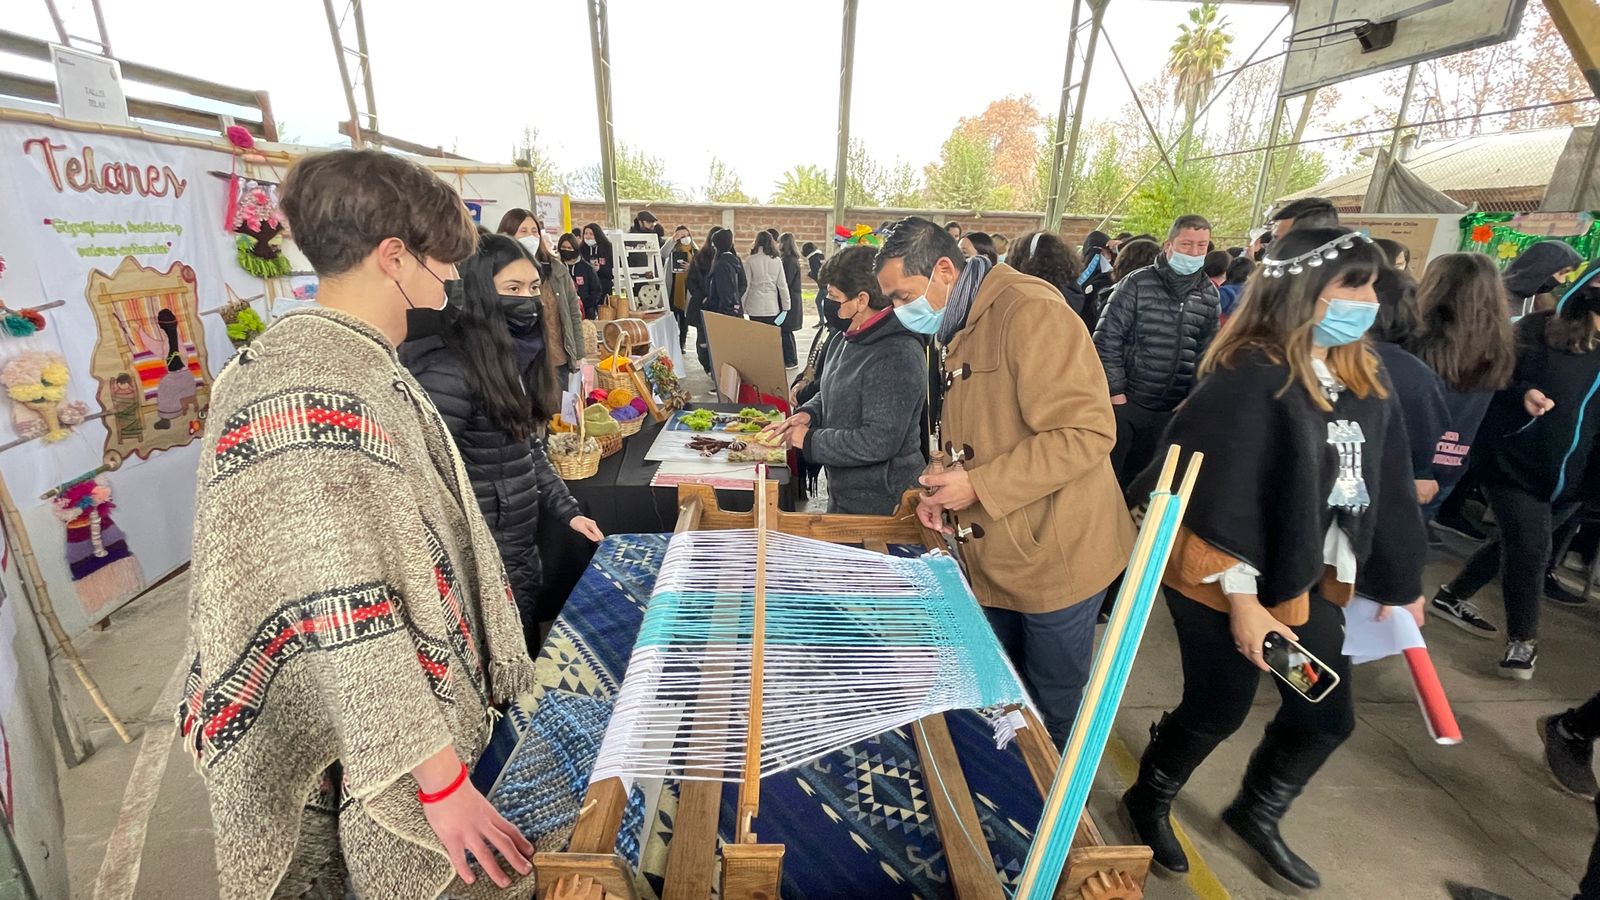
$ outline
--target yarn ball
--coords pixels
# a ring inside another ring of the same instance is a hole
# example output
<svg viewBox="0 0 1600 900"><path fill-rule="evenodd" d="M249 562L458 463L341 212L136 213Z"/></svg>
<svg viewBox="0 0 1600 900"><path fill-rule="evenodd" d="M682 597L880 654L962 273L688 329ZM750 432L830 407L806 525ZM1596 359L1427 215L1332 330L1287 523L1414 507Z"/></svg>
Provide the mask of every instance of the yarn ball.
<svg viewBox="0 0 1600 900"><path fill-rule="evenodd" d="M648 404L642 399L634 396L629 405L641 414L648 412Z"/></svg>
<svg viewBox="0 0 1600 900"><path fill-rule="evenodd" d="M634 394L630 391L618 388L610 391L604 401L609 408L614 409L618 409L629 405L636 399Z"/></svg>
<svg viewBox="0 0 1600 900"><path fill-rule="evenodd" d="M592 390L587 396L588 403L606 403L610 394L606 391L601 389Z"/></svg>
<svg viewBox="0 0 1600 900"><path fill-rule="evenodd" d="M252 149L255 145L254 136L245 128L238 125L230 125L225 130L225 134L230 143L242 149Z"/></svg>

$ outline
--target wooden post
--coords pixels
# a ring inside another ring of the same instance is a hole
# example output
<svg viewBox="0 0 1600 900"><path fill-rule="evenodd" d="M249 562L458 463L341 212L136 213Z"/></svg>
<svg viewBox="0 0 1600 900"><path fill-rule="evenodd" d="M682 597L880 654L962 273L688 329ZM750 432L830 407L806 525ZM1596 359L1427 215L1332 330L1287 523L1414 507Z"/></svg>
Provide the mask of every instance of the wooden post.
<svg viewBox="0 0 1600 900"><path fill-rule="evenodd" d="M748 731L744 765L738 803L736 842L743 844L756 843L752 820L759 814L759 803L761 768L761 725L763 694L765 638L765 592L768 512L767 507L767 467L760 464L757 468L755 505L757 549L753 604L753 621L751 641L751 680L749 698Z"/></svg>

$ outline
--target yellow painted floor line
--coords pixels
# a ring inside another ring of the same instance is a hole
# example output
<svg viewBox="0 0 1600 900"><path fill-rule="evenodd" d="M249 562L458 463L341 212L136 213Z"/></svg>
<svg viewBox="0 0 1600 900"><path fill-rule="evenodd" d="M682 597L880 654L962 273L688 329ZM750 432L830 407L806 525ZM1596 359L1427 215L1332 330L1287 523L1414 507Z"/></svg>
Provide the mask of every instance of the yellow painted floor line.
<svg viewBox="0 0 1600 900"><path fill-rule="evenodd" d="M1231 896L1201 855L1175 816L1172 820L1174 832L1184 850L1189 862L1190 871L1182 880L1192 895L1203 900L1228 900ZM1136 781L1138 773L1138 760L1119 736L1112 732L1106 746L1106 755L1124 782L1131 785Z"/></svg>

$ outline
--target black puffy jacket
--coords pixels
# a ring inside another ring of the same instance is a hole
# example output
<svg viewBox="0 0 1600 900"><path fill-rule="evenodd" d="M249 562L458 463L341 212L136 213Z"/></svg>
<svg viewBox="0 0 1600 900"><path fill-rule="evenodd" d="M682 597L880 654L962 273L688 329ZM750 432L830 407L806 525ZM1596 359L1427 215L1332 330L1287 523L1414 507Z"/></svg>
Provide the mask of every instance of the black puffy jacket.
<svg viewBox="0 0 1600 900"><path fill-rule="evenodd" d="M461 359L436 335L403 343L399 355L438 409L458 447L479 506L496 541L527 634L534 634L531 644L537 650L536 623L533 614L543 576L537 538L539 527L566 527L580 512L578 505L549 462L540 439L520 441L494 424L478 399Z"/></svg>
<svg viewBox="0 0 1600 900"><path fill-rule="evenodd" d="M1188 394L1193 386L1199 361L1219 327L1219 301L1217 289L1201 270L1187 277L1174 272L1161 255L1155 265L1131 272L1116 286L1102 310L1093 337L1113 396L1124 393L1129 401L1151 410L1173 410Z"/></svg>

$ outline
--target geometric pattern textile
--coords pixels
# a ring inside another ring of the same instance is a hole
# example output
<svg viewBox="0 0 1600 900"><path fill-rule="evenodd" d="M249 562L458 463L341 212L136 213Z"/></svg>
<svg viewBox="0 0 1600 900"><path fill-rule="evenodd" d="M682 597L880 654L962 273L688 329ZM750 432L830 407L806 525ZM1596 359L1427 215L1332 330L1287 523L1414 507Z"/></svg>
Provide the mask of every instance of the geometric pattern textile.
<svg viewBox="0 0 1600 900"><path fill-rule="evenodd" d="M489 800L542 851L565 849L668 542L669 535L616 535L606 538L567 603L536 663L537 688L517 700L510 713L521 739ZM762 841L785 843L782 894L785 898L930 898L951 896L947 869L911 728L890 731L762 781L760 831ZM945 714L975 802L985 839L1004 884L1015 884L1043 805L1015 744L997 752L990 723L973 711ZM640 874L638 887L644 897L659 897L677 803L678 783L639 780L631 794L617 846ZM738 785L724 784L719 830L722 840L732 840Z"/></svg>

